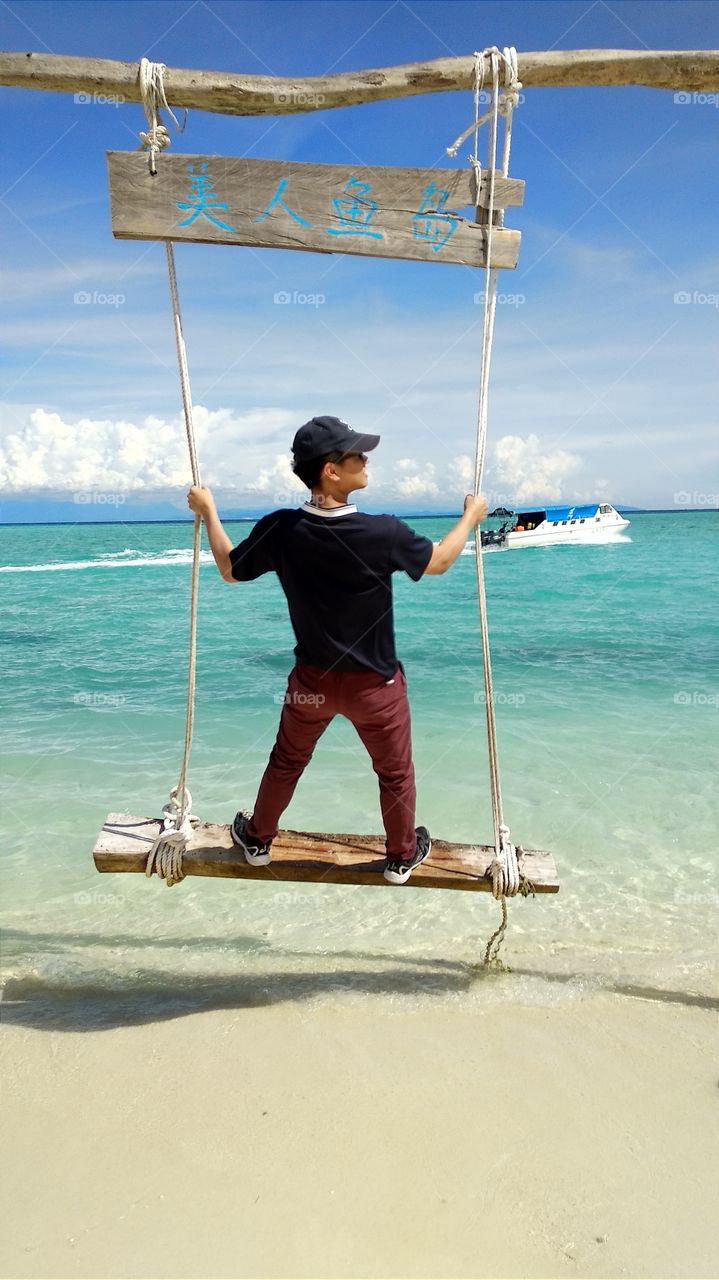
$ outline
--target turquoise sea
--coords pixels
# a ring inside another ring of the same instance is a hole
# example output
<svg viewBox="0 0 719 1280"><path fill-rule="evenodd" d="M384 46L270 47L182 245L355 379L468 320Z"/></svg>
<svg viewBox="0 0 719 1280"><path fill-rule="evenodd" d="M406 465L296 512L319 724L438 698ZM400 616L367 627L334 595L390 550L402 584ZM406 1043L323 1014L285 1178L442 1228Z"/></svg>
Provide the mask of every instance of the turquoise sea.
<svg viewBox="0 0 719 1280"><path fill-rule="evenodd" d="M339 990L365 1000L377 991L402 999L562 1001L590 985L704 995L717 991L719 894L717 800L719 721L716 588L719 536L715 515L683 513L634 515L624 542L485 553L505 813L515 841L554 852L561 880L560 895L512 902L504 956L513 971L486 982L469 980L499 913L491 896L389 889L250 884L189 878L173 889L139 875L99 876L90 853L107 811L157 814L177 779L184 722L191 524L4 527L0 531L3 819L0 858L6 1010L52 1022L64 1000L77 1000L100 1025L113 1000L123 999L140 1019L232 1004L240 977L245 999L322 998ZM418 819L440 838L486 842L491 829L473 555L469 546L448 575L419 582L395 576L397 645L408 677L418 786ZM283 596L274 575L244 586L223 584L206 550L201 573L196 721L189 777L195 814L228 822L238 807L250 806L274 738L293 642ZM336 719L321 741L284 821L297 829L381 831L375 777L351 725ZM407 521L437 540L451 521L433 518ZM237 542L250 531L248 523L226 523Z"/></svg>

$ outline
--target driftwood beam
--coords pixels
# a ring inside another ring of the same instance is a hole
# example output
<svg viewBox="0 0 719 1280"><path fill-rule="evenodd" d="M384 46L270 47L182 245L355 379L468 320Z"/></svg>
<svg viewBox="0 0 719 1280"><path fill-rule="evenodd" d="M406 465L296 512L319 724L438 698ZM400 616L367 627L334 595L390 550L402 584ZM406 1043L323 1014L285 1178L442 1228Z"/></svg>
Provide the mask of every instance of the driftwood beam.
<svg viewBox="0 0 719 1280"><path fill-rule="evenodd" d="M164 80L169 105L216 113L245 116L286 115L430 93L470 89L473 83L474 57L469 55L396 66L355 71L323 76L284 78L168 67ZM518 53L519 76L525 88L637 85L668 90L705 93L719 91L719 50L676 51L612 50L585 50ZM0 86L89 95L97 100L139 102L138 63L30 52L0 52Z"/></svg>

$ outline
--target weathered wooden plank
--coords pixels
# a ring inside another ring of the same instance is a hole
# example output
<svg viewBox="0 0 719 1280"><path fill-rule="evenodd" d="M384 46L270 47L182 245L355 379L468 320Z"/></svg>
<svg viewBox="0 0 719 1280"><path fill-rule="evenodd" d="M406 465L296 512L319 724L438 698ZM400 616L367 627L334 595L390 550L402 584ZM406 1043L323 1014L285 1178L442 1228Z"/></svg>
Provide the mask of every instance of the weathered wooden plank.
<svg viewBox="0 0 719 1280"><path fill-rule="evenodd" d="M256 880L391 886L383 879L384 841L380 836L350 835L281 831L272 846L272 862L266 867L250 867L232 840L227 825L199 823L184 855L184 869L188 875ZM434 839L431 856L412 873L409 887L490 892L490 883L486 876L494 849L481 845L456 844ZM110 813L96 841L92 856L99 872L144 872L148 852L160 828L160 820ZM556 893L560 889L552 854L543 851L525 850L523 868L537 893Z"/></svg>
<svg viewBox="0 0 719 1280"><path fill-rule="evenodd" d="M458 212L473 205L476 182L471 170L427 170L251 160L238 157L190 155L158 156L156 176L150 174L146 155L136 152L107 152L112 229L116 238L217 243L487 266L487 230ZM510 268L516 265L521 233L497 228L492 235L492 266ZM495 204L518 206L523 200L523 182L495 176ZM489 174L483 175L480 198L486 200Z"/></svg>
<svg viewBox="0 0 719 1280"><path fill-rule="evenodd" d="M474 56L470 54L394 66L345 72L322 76L289 78L167 67L164 83L169 105L238 116L280 116L425 94L471 89L474 81ZM524 88L640 85L660 89L705 93L719 90L719 50L673 50L611 49L559 50L518 52L518 72ZM0 52L0 85L80 95L82 102L117 103L141 101L137 62L30 52ZM489 59L484 57L484 83L490 83Z"/></svg>

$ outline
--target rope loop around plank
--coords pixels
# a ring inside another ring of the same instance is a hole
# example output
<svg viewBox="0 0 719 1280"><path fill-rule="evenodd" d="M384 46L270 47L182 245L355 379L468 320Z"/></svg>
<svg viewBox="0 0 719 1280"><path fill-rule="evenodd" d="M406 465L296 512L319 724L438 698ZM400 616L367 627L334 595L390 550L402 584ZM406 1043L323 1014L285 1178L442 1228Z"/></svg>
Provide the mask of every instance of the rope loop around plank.
<svg viewBox="0 0 719 1280"><path fill-rule="evenodd" d="M185 787L182 794L182 800L178 800L179 788L175 787L171 789L169 801L163 806L163 816L161 829L151 848L146 861L145 874L149 877L155 872L170 887L185 878L184 864L184 854L188 840L193 831L192 822L198 820L189 812L193 801L189 792Z"/></svg>

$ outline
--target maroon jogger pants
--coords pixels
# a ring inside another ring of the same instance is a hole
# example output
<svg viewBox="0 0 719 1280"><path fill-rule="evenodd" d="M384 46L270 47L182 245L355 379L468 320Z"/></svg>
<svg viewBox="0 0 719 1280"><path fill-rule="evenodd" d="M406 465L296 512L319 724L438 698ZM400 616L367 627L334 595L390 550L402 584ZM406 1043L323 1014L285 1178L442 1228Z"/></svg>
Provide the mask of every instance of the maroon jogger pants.
<svg viewBox="0 0 719 1280"><path fill-rule="evenodd" d="M281 815L290 802L297 783L312 755L316 743L335 715L343 715L352 722L369 754L379 781L381 810L386 836L387 858L409 858L415 853L415 782L411 748L410 716L404 675L400 667L389 680L376 672L335 672L298 664L290 673L276 741L260 785L252 817L247 826L248 837L263 842L270 841L276 836Z"/></svg>

